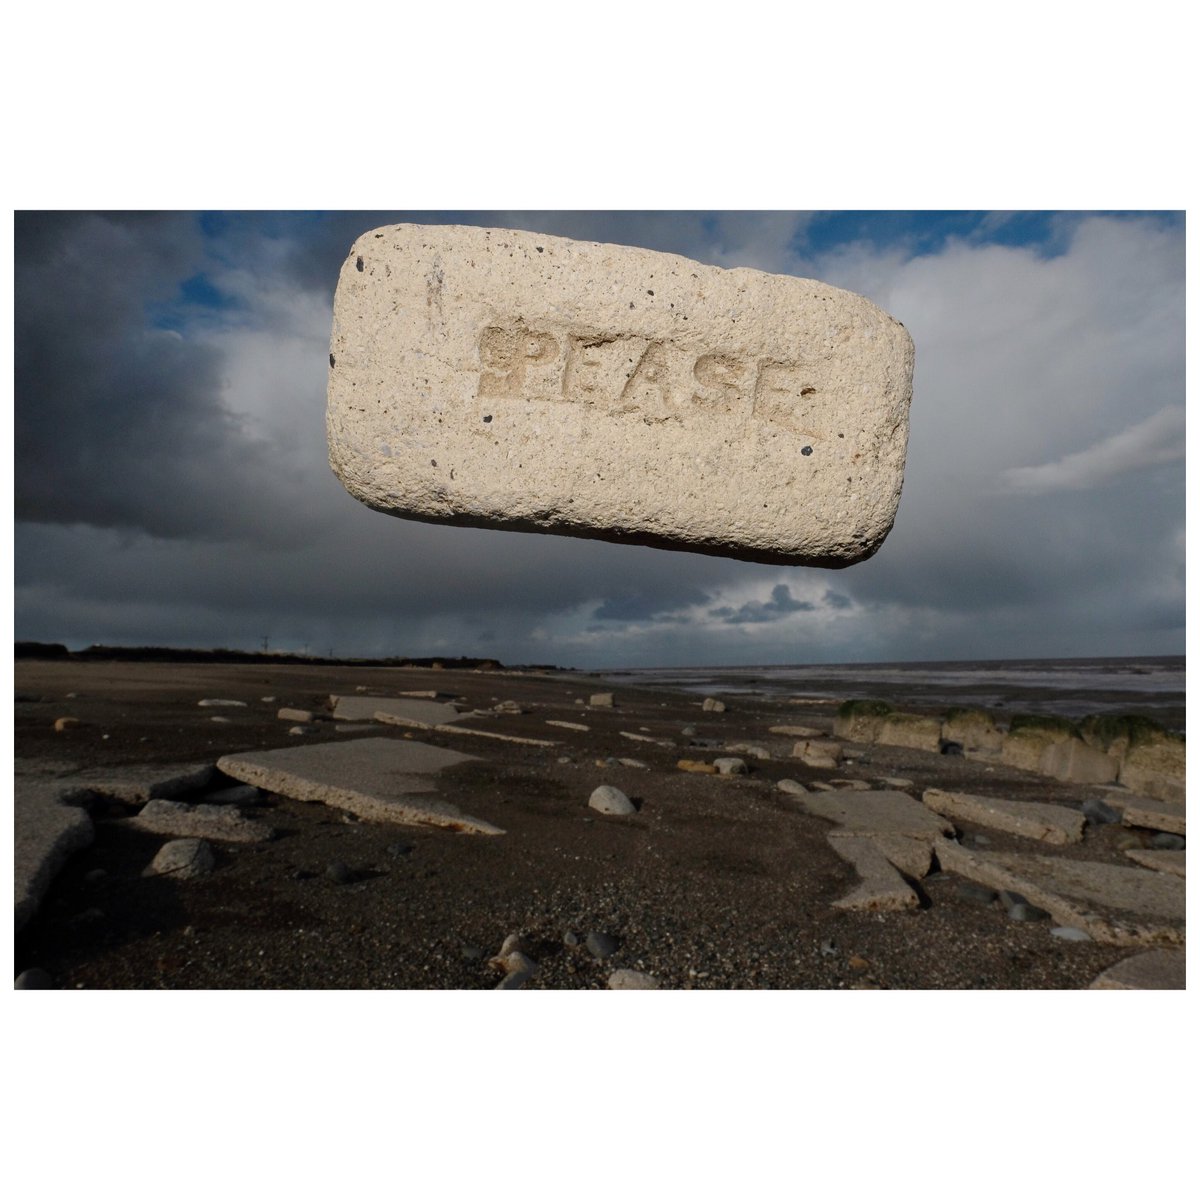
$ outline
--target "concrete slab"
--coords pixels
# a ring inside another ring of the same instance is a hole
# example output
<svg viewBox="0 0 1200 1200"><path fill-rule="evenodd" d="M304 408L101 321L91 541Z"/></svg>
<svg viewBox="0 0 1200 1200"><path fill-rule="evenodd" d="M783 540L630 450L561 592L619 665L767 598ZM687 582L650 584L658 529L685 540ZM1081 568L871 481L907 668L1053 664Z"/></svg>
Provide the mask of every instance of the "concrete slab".
<svg viewBox="0 0 1200 1200"><path fill-rule="evenodd" d="M1082 840L1085 819L1082 812L1055 805L1036 802L1016 801L964 793L947 792L940 789L926 789L922 796L922 802L935 812L952 820L963 821L1053 844L1071 844Z"/></svg>
<svg viewBox="0 0 1200 1200"><path fill-rule="evenodd" d="M831 835L828 840L835 853L852 865L861 877L861 882L854 890L832 903L835 908L857 911L895 911L919 907L919 899L871 838Z"/></svg>
<svg viewBox="0 0 1200 1200"><path fill-rule="evenodd" d="M366 819L443 827L461 832L499 834L505 831L487 822L463 813L456 806L436 798L436 774L450 766L473 760L472 756L414 741L391 738L364 738L275 750L228 755L218 760L218 768L238 780L302 801L312 801L343 809Z"/></svg>
<svg viewBox="0 0 1200 1200"><path fill-rule="evenodd" d="M148 802L137 816L126 824L143 831L179 839L205 839L241 843L250 843L269 840L273 835L273 829L263 821L253 821L242 816L235 807L222 804L188 804L177 801L155 799Z"/></svg>
<svg viewBox="0 0 1200 1200"><path fill-rule="evenodd" d="M867 838L896 869L912 879L923 879L929 872L932 864L933 851L932 842L920 838L893 834L851 833L841 830L835 830L826 835L832 844L839 839L852 838Z"/></svg>
<svg viewBox="0 0 1200 1200"><path fill-rule="evenodd" d="M1186 813L1184 805L1157 801L1134 796L1125 801L1122 820L1125 825L1132 827L1145 828L1182 835L1186 835Z"/></svg>
<svg viewBox="0 0 1200 1200"><path fill-rule="evenodd" d="M1139 865L1154 870L1163 871L1184 878L1186 870L1186 851L1175 850L1129 849L1125 851L1126 856Z"/></svg>
<svg viewBox="0 0 1200 1200"><path fill-rule="evenodd" d="M1097 942L1120 945L1179 944L1185 940L1185 885L1182 879L1142 869L1039 855L1017 855L969 850L951 841L936 844L935 851L942 869L1001 890L1018 892L1029 902L1048 911L1058 924L1084 929Z"/></svg>
<svg viewBox="0 0 1200 1200"><path fill-rule="evenodd" d="M894 791L853 792L835 791L795 796L796 805L812 815L833 821L843 830L850 833L880 834L912 837L939 842L954 832L952 825L906 793Z"/></svg>
<svg viewBox="0 0 1200 1200"><path fill-rule="evenodd" d="M25 771L17 763L14 784L14 874L15 932L19 933L36 912L51 882L71 854L91 844L95 835L92 821L83 809L63 802L61 798L65 789L62 781Z"/></svg>
<svg viewBox="0 0 1200 1200"><path fill-rule="evenodd" d="M215 769L212 764L187 764L143 765L109 768L94 768L74 773L63 784L74 802L85 802L96 795L118 799L129 803L144 804L153 799L169 799L185 794L202 791L214 781Z"/></svg>
<svg viewBox="0 0 1200 1200"><path fill-rule="evenodd" d="M449 723L459 720L463 717L453 705L421 699L357 695L351 696L335 695L330 697L333 704L333 715L336 720L349 720L356 721L377 719L376 714L382 712L431 725Z"/></svg>
<svg viewBox="0 0 1200 1200"><path fill-rule="evenodd" d="M477 737L511 743L544 747L556 746L557 742L550 740L524 737L447 724L430 724L380 710L374 714L376 720L383 724L450 734Z"/></svg>
<svg viewBox="0 0 1200 1200"><path fill-rule="evenodd" d="M1186 990L1185 952L1181 950L1152 950L1123 960L1109 968L1094 980L1089 988L1103 990Z"/></svg>

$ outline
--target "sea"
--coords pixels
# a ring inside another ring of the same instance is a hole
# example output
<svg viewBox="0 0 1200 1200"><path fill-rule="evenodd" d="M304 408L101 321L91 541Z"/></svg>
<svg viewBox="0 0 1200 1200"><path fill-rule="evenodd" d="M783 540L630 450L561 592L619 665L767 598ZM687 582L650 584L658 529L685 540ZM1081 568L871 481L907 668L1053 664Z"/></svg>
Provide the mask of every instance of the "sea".
<svg viewBox="0 0 1200 1200"><path fill-rule="evenodd" d="M956 706L985 708L1000 718L1022 711L1077 719L1094 714L1130 713L1146 716L1175 732L1186 732L1186 661L1184 656L1134 658L1087 658L776 665L731 667L639 668L604 673L609 683L662 688L689 693L793 698L831 703L856 698L879 698L902 710L934 711Z"/></svg>

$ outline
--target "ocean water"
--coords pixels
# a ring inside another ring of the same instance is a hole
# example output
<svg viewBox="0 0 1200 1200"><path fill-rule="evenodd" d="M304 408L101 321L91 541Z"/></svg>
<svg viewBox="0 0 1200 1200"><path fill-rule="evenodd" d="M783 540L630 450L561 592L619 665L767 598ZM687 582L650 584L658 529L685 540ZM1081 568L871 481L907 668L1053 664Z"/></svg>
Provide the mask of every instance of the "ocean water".
<svg viewBox="0 0 1200 1200"><path fill-rule="evenodd" d="M1077 719L1095 713L1136 713L1155 719L1171 730L1184 731L1186 716L1186 664L1184 656L1165 657L1011 660L638 669L607 673L605 678L615 685L622 683L708 694L738 694L834 701L856 698L882 698L900 709L937 710L954 706L979 707L994 711L998 717L1017 712L1035 712Z"/></svg>

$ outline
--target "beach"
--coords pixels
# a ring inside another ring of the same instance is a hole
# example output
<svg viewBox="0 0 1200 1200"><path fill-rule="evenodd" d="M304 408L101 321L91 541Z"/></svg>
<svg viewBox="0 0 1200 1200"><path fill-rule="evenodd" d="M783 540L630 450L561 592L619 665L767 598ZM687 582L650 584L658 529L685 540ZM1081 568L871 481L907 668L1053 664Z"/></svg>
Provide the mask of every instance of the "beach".
<svg viewBox="0 0 1200 1200"><path fill-rule="evenodd" d="M829 824L777 786L790 778L813 796L855 786L917 799L931 789L1056 806L1070 812L1114 791L950 754L887 745L846 743L847 756L830 769L794 758L795 727L828 739L840 700L790 680L775 688L712 679L685 681L569 671L21 660L15 664L17 776L65 783L84 776L214 764L224 756L379 738L422 743L466 756L436 774L436 797L503 833L490 835L362 818L337 807L266 791L244 815L264 832L262 840L213 842L214 870L195 880L144 874L166 839L134 824L140 804L98 791L85 802L95 838L67 857L16 940L16 972L38 969L60 988L493 989L506 975L495 957L513 934L536 969L522 983L527 990L605 988L620 969L638 973L665 989L1082 989L1140 947L1055 936L1055 920L1020 920L973 895L960 874L936 868L910 882L918 902L901 912L837 907L860 881L856 866L835 851ZM281 708L330 717L330 696L400 697L407 692L462 709L461 723L421 727L318 719L301 727L279 716ZM1078 842L1052 848L1062 860L1130 867L1127 850L1153 846L1154 831L1088 822ZM956 819L955 845L989 854L1029 853L1029 838ZM601 784L623 791L637 811L617 818L588 806ZM680 769L680 760L711 764L740 756L746 773L719 775Z"/></svg>

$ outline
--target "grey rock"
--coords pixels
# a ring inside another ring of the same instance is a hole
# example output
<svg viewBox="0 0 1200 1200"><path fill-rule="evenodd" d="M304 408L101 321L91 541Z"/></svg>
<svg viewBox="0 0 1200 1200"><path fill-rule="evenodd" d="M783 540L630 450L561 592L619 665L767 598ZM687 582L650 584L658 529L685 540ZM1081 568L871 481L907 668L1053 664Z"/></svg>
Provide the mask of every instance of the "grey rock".
<svg viewBox="0 0 1200 1200"><path fill-rule="evenodd" d="M1082 942L1090 942L1094 939L1085 931L1077 928L1066 926L1056 926L1050 930L1051 936L1067 941Z"/></svg>
<svg viewBox="0 0 1200 1200"><path fill-rule="evenodd" d="M999 900L1003 906L1010 909L1015 906L1029 903L1028 899L1020 893L1012 890L1002 890L999 894Z"/></svg>
<svg viewBox="0 0 1200 1200"><path fill-rule="evenodd" d="M962 744L956 741L942 740L939 746L939 753L945 756L962 757L964 753L964 749Z"/></svg>
<svg viewBox="0 0 1200 1200"><path fill-rule="evenodd" d="M574 931L567 931L564 936L563 940L565 945L569 947L577 947L580 943L580 938Z"/></svg>
<svg viewBox="0 0 1200 1200"><path fill-rule="evenodd" d="M274 834L269 825L243 817L237 809L229 806L204 804L190 805L177 801L156 799L148 802L136 817L128 822L131 827L175 838L208 838L219 841L250 842L269 840Z"/></svg>
<svg viewBox="0 0 1200 1200"><path fill-rule="evenodd" d="M658 979L648 973L626 968L613 971L606 982L609 990L653 990L659 987Z"/></svg>
<svg viewBox="0 0 1200 1200"><path fill-rule="evenodd" d="M711 697L707 697L703 700L702 707L702 711L709 712L721 713L726 711L726 705L724 701Z"/></svg>
<svg viewBox="0 0 1200 1200"><path fill-rule="evenodd" d="M394 842L387 845L386 851L391 857L398 858L402 858L407 856L412 853L413 848L411 844L403 842Z"/></svg>
<svg viewBox="0 0 1200 1200"><path fill-rule="evenodd" d="M819 949L822 956L835 956L838 952L836 942L831 938L821 941Z"/></svg>
<svg viewBox="0 0 1200 1200"><path fill-rule="evenodd" d="M40 968L30 968L20 973L16 978L14 985L15 990L46 990L55 988L55 984L49 973Z"/></svg>
<svg viewBox="0 0 1200 1200"><path fill-rule="evenodd" d="M1084 801L1082 808L1083 815L1089 824L1096 825L1119 824L1121 820L1121 814L1101 799L1093 797Z"/></svg>
<svg viewBox="0 0 1200 1200"><path fill-rule="evenodd" d="M695 725L685 725L681 731L681 736L686 737L694 737L697 732Z"/></svg>
<svg viewBox="0 0 1200 1200"><path fill-rule="evenodd" d="M783 779L778 782L777 789L786 794L803 796L808 794L808 789L797 781L790 779Z"/></svg>
<svg viewBox="0 0 1200 1200"><path fill-rule="evenodd" d="M1012 920L1022 922L1049 920L1051 914L1043 909L1026 902L1013 905L1008 908L1008 915Z"/></svg>
<svg viewBox="0 0 1200 1200"><path fill-rule="evenodd" d="M995 889L969 881L962 881L956 890L958 897L970 903L982 906L991 906L998 898L998 894Z"/></svg>
<svg viewBox="0 0 1200 1200"><path fill-rule="evenodd" d="M469 962L479 962L483 960L486 955L486 951L477 945L469 944L462 948L461 955L464 961Z"/></svg>
<svg viewBox="0 0 1200 1200"><path fill-rule="evenodd" d="M1171 833L1157 833L1150 839L1150 847L1157 850L1186 850L1186 837Z"/></svg>
<svg viewBox="0 0 1200 1200"><path fill-rule="evenodd" d="M617 939L606 933L600 932L592 932L587 935L585 943L587 950L598 960L603 960L611 956L620 947Z"/></svg>
<svg viewBox="0 0 1200 1200"><path fill-rule="evenodd" d="M325 876L333 882L340 885L353 882L357 874L345 863L338 861L330 864L325 871Z"/></svg>
<svg viewBox="0 0 1200 1200"><path fill-rule="evenodd" d="M720 775L743 775L748 773L748 767L743 759L734 757L715 758L714 763Z"/></svg>
<svg viewBox="0 0 1200 1200"><path fill-rule="evenodd" d="M215 867L215 859L211 846L201 838L183 838L171 840L162 846L144 873L151 876L169 875L179 879L191 879L211 874Z"/></svg>
<svg viewBox="0 0 1200 1200"><path fill-rule="evenodd" d="M607 815L615 815L619 816L635 814L637 810L625 793L610 785L601 785L594 790L588 802L589 807Z"/></svg>

